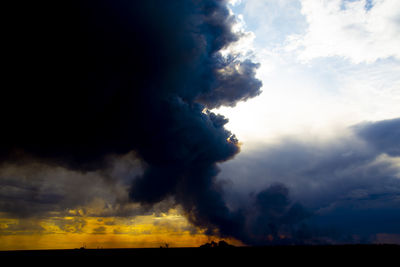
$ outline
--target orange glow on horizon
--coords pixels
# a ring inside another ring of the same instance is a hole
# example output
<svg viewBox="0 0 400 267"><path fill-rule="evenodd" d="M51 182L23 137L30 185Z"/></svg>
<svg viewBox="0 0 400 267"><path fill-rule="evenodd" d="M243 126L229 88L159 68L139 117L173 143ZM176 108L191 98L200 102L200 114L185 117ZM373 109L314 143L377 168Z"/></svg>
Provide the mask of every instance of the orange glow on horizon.
<svg viewBox="0 0 400 267"><path fill-rule="evenodd" d="M197 247L212 240L218 241L223 239L216 237L212 237L205 235L203 231L190 225L184 216L180 215L176 210L172 209L166 214L139 216L129 218L107 217L87 217L80 215L79 210L70 211L71 216L61 217L56 216L43 219L12 219L0 217L0 250L15 250L58 249L70 249L79 248L85 245L88 248L156 248L168 244L169 247ZM238 246L244 245L236 240L223 238L229 243Z"/></svg>

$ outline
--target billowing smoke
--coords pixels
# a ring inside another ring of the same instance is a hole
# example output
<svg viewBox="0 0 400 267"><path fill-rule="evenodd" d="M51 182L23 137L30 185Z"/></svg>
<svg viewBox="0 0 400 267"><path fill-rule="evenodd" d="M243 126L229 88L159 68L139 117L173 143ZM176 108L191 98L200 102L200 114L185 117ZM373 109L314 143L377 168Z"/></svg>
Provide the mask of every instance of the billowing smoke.
<svg viewBox="0 0 400 267"><path fill-rule="evenodd" d="M235 20L222 0L178 0L174 1L156 0L137 1L129 0L97 1L80 0L60 3L56 1L29 2L7 7L11 25L7 33L7 58L9 83L2 88L0 162L19 162L33 160L84 172L107 168L107 156L127 154L132 151L143 161L145 172L134 180L129 194L132 201L152 205L172 196L180 204L191 222L213 234L233 236L251 244L250 229L261 221L274 229L260 231L262 235L277 232L275 224L292 223L288 217L292 213L285 189L278 187L269 189L255 199L261 213L253 223L246 219L248 211L230 211L222 196L222 186L215 181L219 171L217 164L235 156L239 150L237 137L223 127L229 120L208 110L224 105L232 106L260 94L261 82L254 77L258 64L233 55L223 56L220 51L241 38L231 30Z"/></svg>

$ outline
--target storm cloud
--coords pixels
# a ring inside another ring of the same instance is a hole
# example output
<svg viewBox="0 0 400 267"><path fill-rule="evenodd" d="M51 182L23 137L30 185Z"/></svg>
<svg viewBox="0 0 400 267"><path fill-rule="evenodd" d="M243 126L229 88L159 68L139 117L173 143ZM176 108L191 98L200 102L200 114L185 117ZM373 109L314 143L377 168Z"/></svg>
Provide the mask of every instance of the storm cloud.
<svg viewBox="0 0 400 267"><path fill-rule="evenodd" d="M241 35L232 31L235 20L222 0L133 1L128 0L98 1L81 0L64 3L49 1L6 4L9 25L5 32L5 62L7 70L2 92L0 111L2 130L0 134L0 212L20 218L45 216L54 211L65 212L69 209L90 205L101 198L100 209L92 208L93 216L131 216L178 205L193 225L205 230L205 234L234 237L247 244L295 243L327 237L343 240L341 236L319 230L332 226L343 232L363 236L379 233L399 233L399 119L359 124L349 129L350 135L325 142L286 139L279 143L263 147L251 154L239 154L239 139L225 127L229 119L210 111L221 106L234 106L260 94L261 82L255 77L258 64L238 55L224 55L221 51L240 39ZM84 224L78 220L57 222L60 228L80 230ZM234 180L233 185L227 186L227 180ZM98 228L96 233L102 233L105 228ZM366 219L372 223L362 224Z"/></svg>
<svg viewBox="0 0 400 267"><path fill-rule="evenodd" d="M166 210L159 205L152 209L145 209L136 204L129 202L128 189L134 176L143 173L140 162L131 154L120 157L107 159L111 167L105 170L85 172L68 169L64 167L49 165L42 162L4 163L0 166L0 211L9 218L31 219L35 218L39 219L54 216L72 216L71 211L80 209L80 216L95 216L106 217L113 216L120 217L147 214Z"/></svg>
<svg viewBox="0 0 400 267"><path fill-rule="evenodd" d="M374 147L377 151L377 153L385 153L391 156L396 157L400 156L400 118L395 119L386 120L375 122L363 123L358 125L354 127L354 129L360 137L366 141Z"/></svg>
<svg viewBox="0 0 400 267"><path fill-rule="evenodd" d="M302 202L303 206L311 215L301 222L308 226L304 228L297 228L297 234L308 234L301 239L316 242L371 242L378 233L400 234L400 162L397 152L400 147L400 122L398 118L384 121L370 122L364 122L343 130L341 135L327 140L293 138L285 138L274 144L265 145L247 153L241 153L237 158L221 165L222 171L220 175L220 180L225 180L227 184L225 197L233 208L242 206L244 202L249 202L249 195L256 195L267 186L278 182L284 184L290 190L292 201ZM246 180L241 179L246 176Z"/></svg>
<svg viewBox="0 0 400 267"><path fill-rule="evenodd" d="M240 102L260 94L261 82L254 77L258 64L232 55L222 55L220 51L241 38L231 30L235 20L222 0L189 1L185 0L171 1L152 0L148 1L85 1L52 2L7 4L10 26L7 32L7 47L8 83L4 87L0 109L2 128L0 139L0 163L24 167L35 161L50 168L62 168L62 172L80 172L79 179L91 182L90 174L111 168L108 158L133 153L142 163L143 173L131 173L130 200L148 207L171 197L182 206L192 224L224 236L238 236L244 220L243 216L230 211L222 197L221 186L215 181L220 169L216 165L235 156L239 151L236 137L223 127L229 120L208 110L224 105L233 106ZM35 206L46 209L56 203L69 203L70 198L56 193L35 193L37 189L34 185L22 195L36 195L26 199L18 194L11 196L20 199L15 207L3 207L4 211L22 215L40 212L21 209L28 202L47 204ZM2 180L9 184L9 179Z"/></svg>

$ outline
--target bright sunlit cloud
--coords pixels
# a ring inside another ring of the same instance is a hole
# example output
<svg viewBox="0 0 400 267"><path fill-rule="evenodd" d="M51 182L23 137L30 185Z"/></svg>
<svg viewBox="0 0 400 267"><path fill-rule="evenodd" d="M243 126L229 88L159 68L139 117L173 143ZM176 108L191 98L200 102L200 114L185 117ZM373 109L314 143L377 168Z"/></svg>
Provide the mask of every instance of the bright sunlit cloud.
<svg viewBox="0 0 400 267"><path fill-rule="evenodd" d="M398 19L400 10L398 1L315 1L255 1L248 0L231 7L233 11L240 16L239 27L254 39L246 38L240 47L241 51L251 50L257 61L261 63L258 74L263 83L263 93L258 97L231 108L222 107L218 111L230 119L228 126L247 147L264 142L271 142L284 136L333 137L347 127L362 121L370 121L388 119L398 117L400 113L400 63L398 59L400 54L400 40L397 33L400 25ZM274 13L268 24L254 23L254 17L262 18L272 9Z"/></svg>
<svg viewBox="0 0 400 267"><path fill-rule="evenodd" d="M359 63L363 62L372 63L377 60L392 57L400 59L400 2L396 0L377 0L373 1L367 0L350 1L338 0L301 0L301 11L308 23L306 34L288 36L292 47L300 49L299 56L302 60L310 60L317 57L336 56L343 57L350 60L354 63Z"/></svg>

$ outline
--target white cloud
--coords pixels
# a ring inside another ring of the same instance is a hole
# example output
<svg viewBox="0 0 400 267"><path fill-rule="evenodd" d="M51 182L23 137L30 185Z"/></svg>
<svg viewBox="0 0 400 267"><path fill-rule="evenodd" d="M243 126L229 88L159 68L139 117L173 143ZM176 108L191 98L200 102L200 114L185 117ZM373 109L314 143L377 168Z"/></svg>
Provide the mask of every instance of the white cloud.
<svg viewBox="0 0 400 267"><path fill-rule="evenodd" d="M293 54L287 54L279 50L269 50L257 51L257 57L261 64L257 75L263 82L263 93L259 96L246 102L240 103L234 108L221 108L218 112L227 116L230 120L227 126L244 144L244 149L258 146L261 142L270 143L284 136L301 136L309 138L335 138L338 133L350 125L366 120L373 121L400 117L400 65L392 60L373 64L360 64L356 65L348 64L344 61L328 59L314 60L313 64L305 65L295 61Z"/></svg>
<svg viewBox="0 0 400 267"><path fill-rule="evenodd" d="M348 115L359 120L380 120L394 118L400 116L400 64L392 61L386 61L373 64L362 64L348 68L341 73L338 77L341 85L337 90L345 106L349 108L347 110Z"/></svg>
<svg viewBox="0 0 400 267"><path fill-rule="evenodd" d="M241 2L241 0L230 0L226 1L229 2L227 3L233 6L239 5Z"/></svg>
<svg viewBox="0 0 400 267"><path fill-rule="evenodd" d="M367 44L376 49L366 52L353 54L343 48L346 44L337 40L347 39L340 30L343 25L349 25L350 15L344 16L347 20L331 26L338 31L329 30L320 37L313 35L313 41L320 43L321 50L312 50L311 46L288 51L285 40L295 31L305 33L302 37L298 37L297 42L309 40L316 23L323 22L329 10L333 19L337 14L358 12L360 16L355 16L354 21L359 21L359 27L367 27L360 17L377 16L373 14L387 14L381 20L377 20L375 26L368 26L368 28L378 27L380 21L388 21L391 13L399 11L382 11L389 8L388 3L397 4L392 1L374 1L372 7L365 9L365 1L348 1L342 6L344 2L336 0L328 1L323 0L303 1L301 6L300 1L278 0L261 1L257 0L247 0L240 4L235 14L240 16L237 30L246 33L248 37L238 42L229 52L238 51L243 54L247 50L253 50L256 61L262 63L257 74L263 85L263 92L260 96L239 104L234 108L222 108L217 111L227 116L230 120L227 126L244 144L243 151L259 146L260 142L270 143L284 136L301 136L305 138L334 138L337 134L350 125L366 120L374 121L400 117L400 63L396 58L382 59L374 61L377 57L384 57L390 50L385 50L386 44L381 41L379 36L366 35L365 38L374 38L378 41ZM392 44L400 38L394 35L395 28L385 29L387 43ZM306 19L311 23L310 28L299 17L302 11L306 17L308 13L317 12ZM363 39L343 40L355 46L357 41L363 43ZM338 44L331 47L323 46L324 41ZM308 59L314 59L306 62L298 59L298 55ZM281 33L279 37L275 38L271 33ZM286 31L288 25L296 30ZM325 8L318 14L318 8ZM353 65L352 61L361 62ZM305 12L306 7L311 10Z"/></svg>
<svg viewBox="0 0 400 267"><path fill-rule="evenodd" d="M367 8L368 0L356 0L352 1L338 0L301 0L302 7L301 11L307 20L308 26L307 32L303 35L292 35L288 38L289 42L288 49L300 49L300 59L307 61L313 58L335 56L343 57L349 59L354 63L366 62L371 63L377 60L392 57L400 59L400 1L396 0L376 0L372 1L372 6Z"/></svg>
<svg viewBox="0 0 400 267"><path fill-rule="evenodd" d="M239 14L240 15L236 15L236 19L234 24L232 26L232 31L240 37L238 41L232 43L227 47L219 51L224 56L233 55L239 57L243 59L252 58L253 56L254 44L254 40L255 36L253 32L249 31L246 31L246 24L243 18L243 15Z"/></svg>

